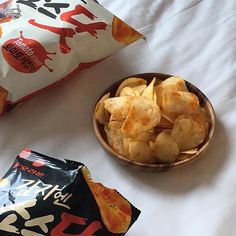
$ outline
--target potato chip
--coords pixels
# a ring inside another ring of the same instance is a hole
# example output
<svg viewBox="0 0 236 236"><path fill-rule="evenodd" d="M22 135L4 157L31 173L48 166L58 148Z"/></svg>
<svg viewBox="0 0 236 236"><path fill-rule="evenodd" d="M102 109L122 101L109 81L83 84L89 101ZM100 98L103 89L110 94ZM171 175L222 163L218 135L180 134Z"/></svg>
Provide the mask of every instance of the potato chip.
<svg viewBox="0 0 236 236"><path fill-rule="evenodd" d="M176 114L171 114L162 110L161 111L161 117L162 117L169 122L173 124L176 118Z"/></svg>
<svg viewBox="0 0 236 236"><path fill-rule="evenodd" d="M155 140L156 135L155 133L150 131L149 129L148 131L147 131L133 135L130 135L126 133L122 133L121 131L121 135L125 138L129 138L134 139L138 141L150 142L148 141L152 140Z"/></svg>
<svg viewBox="0 0 236 236"><path fill-rule="evenodd" d="M122 97L115 97L109 98L104 101L104 106L106 110L112 114L113 121L114 120L119 120L124 119L126 118L129 111L130 106L131 102L131 99L128 97L124 96Z"/></svg>
<svg viewBox="0 0 236 236"><path fill-rule="evenodd" d="M107 124L109 120L109 114L104 108L104 101L110 97L110 93L107 93L107 94L103 96L97 104L95 108L95 116L97 120L100 124Z"/></svg>
<svg viewBox="0 0 236 236"><path fill-rule="evenodd" d="M162 104L163 92L163 88L159 85L154 87L156 96L156 103L160 106L158 107L162 108Z"/></svg>
<svg viewBox="0 0 236 236"><path fill-rule="evenodd" d="M129 157L129 146L130 142L135 141L133 138L123 138L123 154L125 157Z"/></svg>
<svg viewBox="0 0 236 236"><path fill-rule="evenodd" d="M125 120L123 125L121 131L130 135L133 135L144 132L155 127L160 121L161 117L160 112L160 110L157 104L153 101L147 98L143 97L134 97L132 101L132 104L126 119Z"/></svg>
<svg viewBox="0 0 236 236"><path fill-rule="evenodd" d="M198 148L194 148L189 150L183 151L181 151L180 154L184 154L191 155L196 154L198 150Z"/></svg>
<svg viewBox="0 0 236 236"><path fill-rule="evenodd" d="M133 88L129 87L125 87L121 90L120 95L121 96L132 96L130 97L138 96L136 92L135 94L135 90L134 92Z"/></svg>
<svg viewBox="0 0 236 236"><path fill-rule="evenodd" d="M119 86L117 90L115 95L116 97L121 95L120 94L121 90L125 87L131 87L131 88L141 85L146 85L147 81L141 78L130 77L132 78L129 78L123 81Z"/></svg>
<svg viewBox="0 0 236 236"><path fill-rule="evenodd" d="M138 162L143 163L152 163L155 161L152 156L151 153L150 148L148 144L148 143L140 141L130 141L129 144L129 160Z"/></svg>
<svg viewBox="0 0 236 236"><path fill-rule="evenodd" d="M160 133L157 137L155 141L155 143L151 142L150 143L150 148L153 154L157 159L158 160L164 162L174 162L176 159L179 153L179 147L178 145L170 135L170 132L165 130L164 131Z"/></svg>
<svg viewBox="0 0 236 236"><path fill-rule="evenodd" d="M172 91L188 91L188 90L186 86L185 82L181 77L173 76L174 77L169 77L169 78L163 81L162 81L160 85L164 88Z"/></svg>
<svg viewBox="0 0 236 236"><path fill-rule="evenodd" d="M154 87L156 80L156 79L155 77L143 92L141 96L144 97L148 98L149 99L154 101Z"/></svg>
<svg viewBox="0 0 236 236"><path fill-rule="evenodd" d="M113 121L115 120L109 122L108 127L110 130L117 131L120 129L121 129L121 128L123 124L123 122L119 121Z"/></svg>
<svg viewBox="0 0 236 236"><path fill-rule="evenodd" d="M174 91L172 92L168 92L163 95L162 106L163 113L172 120L183 114L189 114L197 112L200 106L199 103L198 97L192 93L188 92L178 91Z"/></svg>
<svg viewBox="0 0 236 236"><path fill-rule="evenodd" d="M132 87L125 87L121 90L120 95L121 96L141 96L141 95L145 89L146 89L147 85L140 85L136 86L131 88Z"/></svg>
<svg viewBox="0 0 236 236"><path fill-rule="evenodd" d="M121 134L120 136L120 131L118 128L117 130L111 129L107 126L105 126L105 128L104 128L106 133L108 142L111 147L120 154L122 155L124 153L123 146L123 138Z"/></svg>
<svg viewBox="0 0 236 236"><path fill-rule="evenodd" d="M158 125L159 128L163 128L170 129L173 127L173 123L171 122L162 115L161 115L161 119L159 124ZM160 113L162 114L162 112Z"/></svg>
<svg viewBox="0 0 236 236"><path fill-rule="evenodd" d="M173 128L171 132L171 135L175 141L176 141L179 146L180 150L187 150L192 149L196 147L203 142L206 136L206 134L204 124L195 121L193 117L190 115L181 115L175 120Z"/></svg>
<svg viewBox="0 0 236 236"><path fill-rule="evenodd" d="M210 121L205 112L200 106L197 112L192 114L192 116L196 122L200 122L198 123L203 124L205 129L206 135L206 137L209 132L210 126Z"/></svg>
<svg viewBox="0 0 236 236"><path fill-rule="evenodd" d="M151 133L149 130L141 133L139 133L133 136L137 141L142 141L147 142L151 140L154 140L155 139L155 135L152 131Z"/></svg>
<svg viewBox="0 0 236 236"><path fill-rule="evenodd" d="M143 92L147 87L147 85L145 84L141 85L140 85L133 87L133 89L137 95L135 96L141 96Z"/></svg>
<svg viewBox="0 0 236 236"><path fill-rule="evenodd" d="M185 84L185 82L182 78L178 77L171 77L161 82L156 88L157 102L160 107L162 107L162 102L164 94L169 93L167 92L178 91L183 91L187 92L188 90Z"/></svg>

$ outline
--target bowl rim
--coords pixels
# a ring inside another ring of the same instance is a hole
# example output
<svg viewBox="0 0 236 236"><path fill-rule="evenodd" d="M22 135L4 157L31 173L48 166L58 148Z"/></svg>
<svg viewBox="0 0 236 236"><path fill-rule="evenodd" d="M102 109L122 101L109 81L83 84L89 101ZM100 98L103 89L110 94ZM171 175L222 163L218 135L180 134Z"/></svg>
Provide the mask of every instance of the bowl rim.
<svg viewBox="0 0 236 236"><path fill-rule="evenodd" d="M210 101L202 91L193 84L186 80L184 80L187 87L191 87L201 95L208 104L210 109L208 110L211 114L210 121L211 119L211 126L207 138L204 143L200 148L197 153L194 154L185 159L170 163L144 163L132 161L121 155L114 150L104 139L99 128L102 125L97 122L95 115L95 109L96 105L103 95L110 91L112 87L116 87L123 81L131 77L137 77L141 78L146 77L164 77L168 78L175 75L166 74L162 73L152 72L154 73L143 73L131 75L121 79L112 84L106 89L104 91L100 97L97 100L93 110L93 126L95 135L104 150L111 154L114 158L119 160L124 163L137 167L144 169L158 170L158 169L163 171L176 167L182 166L202 157L209 147L212 142L213 137L215 132L216 121L216 117L214 109Z"/></svg>

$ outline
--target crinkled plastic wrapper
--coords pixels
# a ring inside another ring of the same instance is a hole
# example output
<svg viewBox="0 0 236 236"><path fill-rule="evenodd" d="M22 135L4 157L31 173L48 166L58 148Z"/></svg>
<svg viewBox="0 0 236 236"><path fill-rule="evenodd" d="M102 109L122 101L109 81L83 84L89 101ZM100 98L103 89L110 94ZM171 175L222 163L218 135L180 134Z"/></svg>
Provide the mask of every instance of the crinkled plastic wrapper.
<svg viewBox="0 0 236 236"><path fill-rule="evenodd" d="M124 235L139 216L140 211L131 204L115 190L104 187L102 184L93 182L87 168L83 164L74 161L66 160L62 161L25 149L19 155L11 167L0 182L0 236L14 236L18 235L27 236L97 236Z"/></svg>
<svg viewBox="0 0 236 236"><path fill-rule="evenodd" d="M94 1L90 0L51 1L49 0L0 0L0 109L0 114L56 83L71 77L88 68L111 55L120 49L130 44L143 37L142 35Z"/></svg>

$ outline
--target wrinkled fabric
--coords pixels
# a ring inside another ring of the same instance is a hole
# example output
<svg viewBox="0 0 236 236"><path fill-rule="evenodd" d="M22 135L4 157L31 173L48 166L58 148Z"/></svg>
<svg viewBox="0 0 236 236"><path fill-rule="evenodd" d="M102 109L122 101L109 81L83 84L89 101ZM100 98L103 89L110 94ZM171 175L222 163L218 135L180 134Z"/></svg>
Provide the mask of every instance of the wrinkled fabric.
<svg viewBox="0 0 236 236"><path fill-rule="evenodd" d="M236 190L234 186L236 181L236 131L236 100L235 96L236 84L235 76L236 72L235 56L236 52L236 1L192 0L173 1L155 0L117 1L101 0L100 3L141 32L147 37L147 41L140 41L114 55L77 77L33 99L0 118L0 137L1 175L5 172L12 161L11 157L16 155L22 148L26 146L52 156L64 157L68 154L71 158L86 164L97 179L109 186L119 189L133 204L137 205L142 212L138 221L129 231L128 236L200 236L215 236L236 235L236 209L235 200ZM211 145L201 159L180 168L163 173L151 173L138 170L120 164L102 149L93 132L92 119L93 106L101 93L114 82L126 76L143 72L160 72L178 75L189 81L201 89L213 104L217 119L215 135Z"/></svg>

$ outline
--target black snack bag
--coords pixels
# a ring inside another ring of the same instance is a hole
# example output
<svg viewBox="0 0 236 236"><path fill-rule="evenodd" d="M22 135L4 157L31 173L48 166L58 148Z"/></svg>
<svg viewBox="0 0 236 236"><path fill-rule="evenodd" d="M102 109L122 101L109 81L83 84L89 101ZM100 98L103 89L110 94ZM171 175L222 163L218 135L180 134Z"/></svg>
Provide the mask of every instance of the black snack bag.
<svg viewBox="0 0 236 236"><path fill-rule="evenodd" d="M140 212L115 190L104 187L102 184L93 182L90 176L88 169L81 163L69 160L61 161L35 152L25 148L17 157L14 163L5 175L0 182L0 236L15 236L17 235L28 236L97 236L124 235L139 216Z"/></svg>

